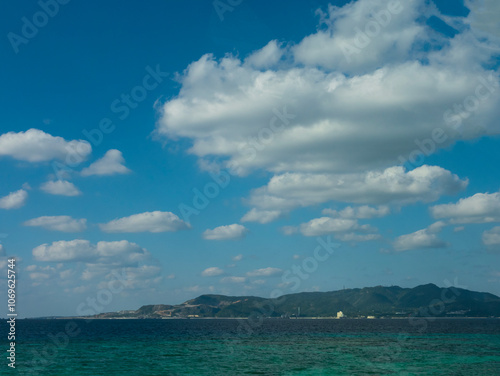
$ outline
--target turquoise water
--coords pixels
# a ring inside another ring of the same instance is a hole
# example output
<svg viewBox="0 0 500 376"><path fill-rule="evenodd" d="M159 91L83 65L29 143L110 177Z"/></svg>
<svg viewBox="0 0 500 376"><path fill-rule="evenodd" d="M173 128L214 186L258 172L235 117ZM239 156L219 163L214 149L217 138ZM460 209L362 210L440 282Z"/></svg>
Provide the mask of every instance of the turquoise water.
<svg viewBox="0 0 500 376"><path fill-rule="evenodd" d="M11 370L4 364L2 374L57 375L230 375L496 375L500 375L500 320L434 320L417 325L406 320L268 320L255 322L243 320L95 320L87 322L83 320L22 320L17 323L16 371Z"/></svg>

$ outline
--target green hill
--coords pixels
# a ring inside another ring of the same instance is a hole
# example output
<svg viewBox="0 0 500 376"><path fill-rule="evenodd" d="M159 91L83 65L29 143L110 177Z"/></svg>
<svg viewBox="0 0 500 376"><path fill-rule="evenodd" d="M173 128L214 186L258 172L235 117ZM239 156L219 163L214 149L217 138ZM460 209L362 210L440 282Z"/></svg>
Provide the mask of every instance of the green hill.
<svg viewBox="0 0 500 376"><path fill-rule="evenodd" d="M252 296L202 295L178 305L145 305L134 311L125 311L96 315L102 318L124 317L137 318L155 318L218 317L223 318L256 316L275 317L333 317L341 310L347 317L364 317L368 316L383 317L427 316L440 317L500 317L500 298L492 294L456 288L440 288L432 283L411 288L403 288L396 286L387 287L381 286L325 292L305 292L285 295L275 300Z"/></svg>

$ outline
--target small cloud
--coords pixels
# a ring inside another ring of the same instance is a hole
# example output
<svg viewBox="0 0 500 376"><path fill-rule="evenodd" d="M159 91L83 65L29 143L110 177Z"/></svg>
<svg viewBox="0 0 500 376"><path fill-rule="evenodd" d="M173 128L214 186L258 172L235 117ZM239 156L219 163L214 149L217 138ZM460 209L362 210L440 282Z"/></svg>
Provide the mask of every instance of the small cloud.
<svg viewBox="0 0 500 376"><path fill-rule="evenodd" d="M254 52L248 57L245 59L245 63L250 65L258 69L265 69L270 67L278 63L282 56L284 52L281 48L280 43L276 40L272 40L264 47Z"/></svg>
<svg viewBox="0 0 500 376"><path fill-rule="evenodd" d="M351 232L351 233L336 235L336 239L346 242L363 242L377 240L381 238L381 235L377 234L359 234Z"/></svg>
<svg viewBox="0 0 500 376"><path fill-rule="evenodd" d="M54 195L73 196L77 196L83 193L72 183L68 181L62 180L58 180L56 181L49 181L41 185L41 190L47 193Z"/></svg>
<svg viewBox="0 0 500 376"><path fill-rule="evenodd" d="M301 256L297 254L295 254L294 256L293 254L293 259L295 259L296 260L301 258Z"/></svg>
<svg viewBox="0 0 500 376"><path fill-rule="evenodd" d="M43 244L34 248L32 252L35 259L39 261L52 262L71 262L86 261L89 268L91 265L106 264L130 266L147 259L150 255L148 251L135 244L125 240L119 241L101 241L94 245L87 240L79 239L68 241L57 241L50 244Z"/></svg>
<svg viewBox="0 0 500 376"><path fill-rule="evenodd" d="M69 269L59 272L59 277L64 280L64 279L68 279L70 277L74 274L74 271L70 269Z"/></svg>
<svg viewBox="0 0 500 376"><path fill-rule="evenodd" d="M292 235L298 232L298 228L294 226L285 226L281 228L282 233L286 235Z"/></svg>
<svg viewBox="0 0 500 376"><path fill-rule="evenodd" d="M236 262L239 261L241 261L243 259L243 255L241 254L238 255L233 257L232 256L232 260Z"/></svg>
<svg viewBox="0 0 500 376"><path fill-rule="evenodd" d="M105 175L126 174L132 172L128 168L124 166L125 161L120 151L115 149L111 149L100 159L81 171L81 176L88 176L97 175L101 176Z"/></svg>
<svg viewBox="0 0 500 376"><path fill-rule="evenodd" d="M483 232L482 237L483 244L487 245L488 246L496 246L500 245L500 226L496 226L498 227L495 227L490 230Z"/></svg>
<svg viewBox="0 0 500 376"><path fill-rule="evenodd" d="M429 226L428 228L420 230L410 234L400 236L394 241L393 246L396 251L402 251L418 249L429 248L445 248L450 244L438 238L437 233L441 232L442 228L445 226L444 222L439 221Z"/></svg>
<svg viewBox="0 0 500 376"><path fill-rule="evenodd" d="M26 190L22 189L19 190L14 192L9 193L8 195L1 198L0 199L0 208L8 210L12 209L16 209L22 207L25 203L28 196L28 194Z"/></svg>
<svg viewBox="0 0 500 376"><path fill-rule="evenodd" d="M347 219L368 219L387 216L390 212L389 206L382 205L384 206L373 207L365 205L364 206L354 207L349 206L340 211L329 209L324 209L321 214Z"/></svg>
<svg viewBox="0 0 500 376"><path fill-rule="evenodd" d="M149 232L153 233L166 232L172 232L189 229L190 225L181 220L178 216L170 212L153 211L155 212L146 212L125 217L113 220L105 224L100 224L99 226L102 231L110 233L126 233Z"/></svg>
<svg viewBox="0 0 500 376"><path fill-rule="evenodd" d="M244 277L228 276L230 277L225 277L220 280L221 283L244 283L246 280L246 278Z"/></svg>
<svg viewBox="0 0 500 376"><path fill-rule="evenodd" d="M176 278L176 275L175 274L171 274L169 275L165 278L171 280Z"/></svg>
<svg viewBox="0 0 500 376"><path fill-rule="evenodd" d="M29 275L31 279L36 281L45 280L50 278L50 275L46 273L34 272L32 273L29 274Z"/></svg>
<svg viewBox="0 0 500 376"><path fill-rule="evenodd" d="M500 222L500 192L490 194L488 193L478 193L470 197L460 199L457 203L444 204L431 207L430 211L434 218L441 219L449 218L452 224L484 223L495 222Z"/></svg>
<svg viewBox="0 0 500 376"><path fill-rule="evenodd" d="M248 230L244 226L237 224L230 224L232 225L221 226L211 230L210 229L206 230L203 234L203 238L209 240L222 240L235 239L239 239L243 238L246 234Z"/></svg>
<svg viewBox="0 0 500 376"><path fill-rule="evenodd" d="M27 221L23 223L24 226L41 227L50 230L54 231L71 232L80 232L86 229L86 219L74 219L69 216L44 216L36 218Z"/></svg>
<svg viewBox="0 0 500 376"><path fill-rule="evenodd" d="M266 268L258 269L245 273L250 277L266 277L273 276L279 274L283 272L281 269L277 268L268 267Z"/></svg>
<svg viewBox="0 0 500 376"><path fill-rule="evenodd" d="M308 236L320 236L333 233L340 232L345 232L360 229L357 220L326 217L320 217L312 220L306 223L300 224L300 231L303 235Z"/></svg>
<svg viewBox="0 0 500 376"><path fill-rule="evenodd" d="M224 273L225 272L221 269L217 267L211 267L206 269L200 274L204 277L211 277L220 275Z"/></svg>
<svg viewBox="0 0 500 376"><path fill-rule="evenodd" d="M465 227L463 226L460 226L456 227L452 230L455 232L461 232L465 230Z"/></svg>
<svg viewBox="0 0 500 376"><path fill-rule="evenodd" d="M271 222L281 217L283 213L281 210L260 210L253 208L241 218L241 222L256 222L264 224Z"/></svg>
<svg viewBox="0 0 500 376"><path fill-rule="evenodd" d="M75 163L79 163L85 160L92 150L90 143L83 140L77 140L67 141L61 137L55 137L40 130L36 129L30 129L24 132L10 132L0 135L0 156L9 156L17 160L31 162L42 162L54 160L69 160Z"/></svg>

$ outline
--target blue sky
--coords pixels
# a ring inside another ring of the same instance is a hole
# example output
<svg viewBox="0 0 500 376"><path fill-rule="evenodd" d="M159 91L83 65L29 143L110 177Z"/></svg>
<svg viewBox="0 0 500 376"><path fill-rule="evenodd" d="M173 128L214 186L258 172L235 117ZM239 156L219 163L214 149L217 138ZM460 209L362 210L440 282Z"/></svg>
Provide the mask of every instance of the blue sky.
<svg viewBox="0 0 500 376"><path fill-rule="evenodd" d="M19 313L24 316L69 315L137 308L143 304L178 303L205 293L266 296L305 291L322 291L378 285L414 286L431 282L441 286L454 285L499 294L500 188L496 167L500 161L498 55L500 51L499 6L493 1L344 1L151 1L144 3L108 1L104 4L43 1L6 4L2 17L0 92L2 122L0 132L0 266L6 269L7 257L17 257ZM3 278L1 296L5 296L6 282Z"/></svg>

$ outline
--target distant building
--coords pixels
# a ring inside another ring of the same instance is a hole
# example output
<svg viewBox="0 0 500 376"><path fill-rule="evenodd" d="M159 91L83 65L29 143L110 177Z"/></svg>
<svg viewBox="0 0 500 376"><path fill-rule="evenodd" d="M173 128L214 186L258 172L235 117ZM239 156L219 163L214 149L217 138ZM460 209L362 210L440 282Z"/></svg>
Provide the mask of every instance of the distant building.
<svg viewBox="0 0 500 376"><path fill-rule="evenodd" d="M375 319L375 316L367 316L367 319Z"/></svg>
<svg viewBox="0 0 500 376"><path fill-rule="evenodd" d="M337 312L337 318L340 319L338 318L343 318L345 317L342 311L338 311L340 312Z"/></svg>

